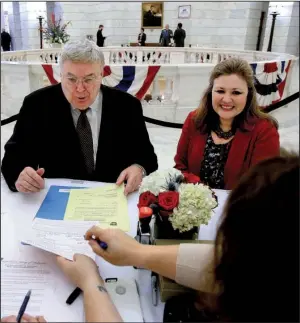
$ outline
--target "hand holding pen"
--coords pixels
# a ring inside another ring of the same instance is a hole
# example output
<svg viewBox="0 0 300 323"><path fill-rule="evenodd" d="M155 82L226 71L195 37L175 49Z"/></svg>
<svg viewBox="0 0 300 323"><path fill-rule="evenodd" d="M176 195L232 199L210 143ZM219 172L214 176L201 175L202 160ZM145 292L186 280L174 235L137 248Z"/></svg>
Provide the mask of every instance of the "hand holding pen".
<svg viewBox="0 0 300 323"><path fill-rule="evenodd" d="M27 314L24 314L22 317L21 322L31 322L35 323L38 322L42 323L43 322L47 322L43 316L31 316ZM12 316L9 316L1 318L1 322L12 322L16 323L17 321L17 317L14 315L10 315Z"/></svg>
<svg viewBox="0 0 300 323"><path fill-rule="evenodd" d="M103 229L98 226L94 226L86 232L85 237L89 244L92 248L95 254L101 257L105 260L114 265L121 266L131 266L135 265L136 259L136 255L139 250L141 245L138 242L123 231L119 229ZM107 244L108 248L105 250L99 246L99 245L93 238L104 242Z"/></svg>
<svg viewBox="0 0 300 323"><path fill-rule="evenodd" d="M31 290L29 290L25 296L18 313L17 317L13 315L6 317L2 318L1 321L2 322L18 322L16 323L25 322L46 322L46 321L43 316L38 316L34 317L27 314L25 314L25 312L31 296Z"/></svg>

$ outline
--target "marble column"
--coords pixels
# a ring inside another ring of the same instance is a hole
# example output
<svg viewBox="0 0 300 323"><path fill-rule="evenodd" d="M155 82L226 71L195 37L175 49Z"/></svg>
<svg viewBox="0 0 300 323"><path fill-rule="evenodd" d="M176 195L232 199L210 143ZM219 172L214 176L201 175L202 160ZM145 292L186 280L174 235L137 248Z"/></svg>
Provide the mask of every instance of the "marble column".
<svg viewBox="0 0 300 323"><path fill-rule="evenodd" d="M299 2L270 2L269 9L267 15L267 21L265 35L263 45L263 50L266 51L268 46L270 35L271 28L272 24L272 17L270 14L275 11L279 12L279 14L276 18L272 46L272 52L278 52L291 54L299 56Z"/></svg>
<svg viewBox="0 0 300 323"><path fill-rule="evenodd" d="M5 27L4 22L4 13L3 2L1 2L1 32L3 27L4 28Z"/></svg>

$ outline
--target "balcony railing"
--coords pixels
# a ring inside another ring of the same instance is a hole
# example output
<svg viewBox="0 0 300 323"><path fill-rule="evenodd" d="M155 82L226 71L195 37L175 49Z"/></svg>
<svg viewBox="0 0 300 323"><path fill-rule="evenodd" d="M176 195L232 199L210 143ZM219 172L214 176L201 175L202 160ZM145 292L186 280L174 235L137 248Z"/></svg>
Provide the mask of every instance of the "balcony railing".
<svg viewBox="0 0 300 323"><path fill-rule="evenodd" d="M102 49L105 59L105 64L120 64L124 65L149 64L153 65L170 64L216 64L225 59L232 57L238 57L247 60L249 63L261 61L273 61L281 59L286 59L294 57L293 55L269 52L247 51L232 49L225 49L194 47L177 48L173 47L103 47ZM21 51L1 52L1 61L20 62L32 62L53 63L57 63L61 54L61 48L49 48L43 49Z"/></svg>
<svg viewBox="0 0 300 323"><path fill-rule="evenodd" d="M261 52L208 48L196 48L130 47L103 47L106 65L114 66L133 65L137 67L148 65L160 65L160 68L142 101L145 116L172 122L183 122L189 112L195 109L199 104L203 92L207 86L210 72L217 63L231 57L240 57L245 59L250 63L264 64L270 62L291 61L290 70L288 74L282 99L290 95L290 82L295 63L298 58L292 55L268 52ZM56 67L62 49L48 48L50 49L7 52L1 52L1 103L2 113L8 116L18 113L22 104L24 97L33 91L50 84L50 83L41 64L49 64Z"/></svg>

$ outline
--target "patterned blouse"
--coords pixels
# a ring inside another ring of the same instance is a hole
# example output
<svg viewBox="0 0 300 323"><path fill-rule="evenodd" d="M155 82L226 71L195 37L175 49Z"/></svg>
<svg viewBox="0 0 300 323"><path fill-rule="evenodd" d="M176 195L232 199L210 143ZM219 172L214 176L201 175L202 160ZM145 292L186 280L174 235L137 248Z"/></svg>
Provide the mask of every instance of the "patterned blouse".
<svg viewBox="0 0 300 323"><path fill-rule="evenodd" d="M228 153L231 145L232 140L225 144L215 144L211 135L209 133L207 140L204 154L204 158L201 164L200 175L201 181L205 184L209 185L211 188L220 189L224 189L225 184L224 183L224 168L228 157Z"/></svg>

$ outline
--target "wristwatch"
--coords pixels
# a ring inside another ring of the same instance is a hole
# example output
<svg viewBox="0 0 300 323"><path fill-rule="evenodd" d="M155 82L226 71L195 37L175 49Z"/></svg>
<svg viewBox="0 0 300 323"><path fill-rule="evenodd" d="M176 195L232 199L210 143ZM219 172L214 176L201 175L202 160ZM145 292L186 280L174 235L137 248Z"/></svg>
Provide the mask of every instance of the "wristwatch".
<svg viewBox="0 0 300 323"><path fill-rule="evenodd" d="M145 170L141 165L137 164L132 164L138 167L142 170L142 177L144 178L147 174Z"/></svg>

